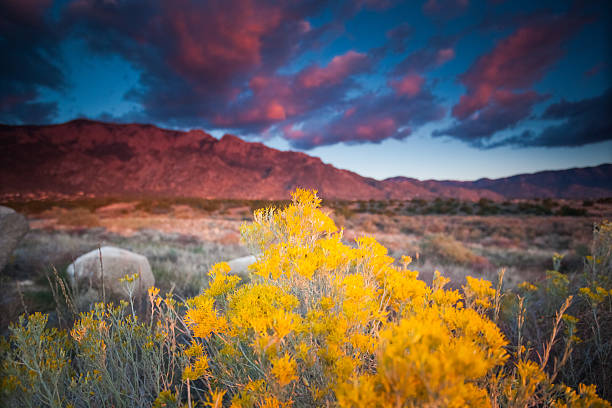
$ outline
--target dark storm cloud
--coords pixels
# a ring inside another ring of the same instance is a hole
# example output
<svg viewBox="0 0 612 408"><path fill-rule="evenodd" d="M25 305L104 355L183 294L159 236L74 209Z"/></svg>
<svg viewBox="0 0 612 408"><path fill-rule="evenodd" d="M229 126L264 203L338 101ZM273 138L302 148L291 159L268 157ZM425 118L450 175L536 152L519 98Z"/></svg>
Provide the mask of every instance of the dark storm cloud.
<svg viewBox="0 0 612 408"><path fill-rule="evenodd" d="M521 147L573 147L612 140L612 101L612 89L608 89L605 93L596 97L573 102L563 100L563 101L550 105L542 115L540 119L560 121L561 123L547 127L539 133L527 131L520 135L501 141L495 145L509 145Z"/></svg>
<svg viewBox="0 0 612 408"><path fill-rule="evenodd" d="M58 89L65 85L65 78L55 62L59 59L58 33L51 29L47 16L51 2L47 0L33 0L29 1L0 1L0 55L4 56L0 68L0 122L17 124L24 123L46 123L55 115L57 108L56 103L43 103L35 101L39 98L39 87Z"/></svg>
<svg viewBox="0 0 612 408"><path fill-rule="evenodd" d="M442 130L437 130L432 133L433 136L450 136L468 143L476 147L486 147L486 141L497 132L501 130L514 128L518 122L530 115L532 109L535 104L547 98L532 91L521 93L515 93L504 91L499 91L487 104L486 106L470 117L457 122L449 128Z"/></svg>

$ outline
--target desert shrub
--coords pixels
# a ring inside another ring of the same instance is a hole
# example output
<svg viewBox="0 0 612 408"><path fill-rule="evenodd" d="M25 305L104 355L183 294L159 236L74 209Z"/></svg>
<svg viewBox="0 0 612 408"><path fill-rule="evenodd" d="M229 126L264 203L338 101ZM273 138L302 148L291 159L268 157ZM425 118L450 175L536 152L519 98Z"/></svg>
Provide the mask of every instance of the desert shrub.
<svg viewBox="0 0 612 408"><path fill-rule="evenodd" d="M148 321L139 321L138 317L128 311L128 302L122 302L119 306L96 304L91 311L81 313L69 332L47 327L47 315L36 313L26 317L22 316L17 324L11 326L9 340L2 343L2 355L0 403L4 406L37 407L47 406L52 407L149 407L163 391L180 393L181 385L180 377L185 358L177 341L181 323L177 313L175 301L168 297L164 299L158 296L158 291L152 288L149 292L150 312Z"/></svg>
<svg viewBox="0 0 612 408"><path fill-rule="evenodd" d="M414 206L421 207L425 206L427 203L427 201L423 199L417 198L413 198L411 201L411 202Z"/></svg>
<svg viewBox="0 0 612 408"><path fill-rule="evenodd" d="M334 207L334 212L339 216L341 216L348 220L348 219L352 218L355 214L354 212L348 205L344 204L345 205L338 205Z"/></svg>
<svg viewBox="0 0 612 408"><path fill-rule="evenodd" d="M76 227L91 228L101 226L100 221L97 215L93 213L89 210L85 208L73 208L75 209L65 210L60 213L57 218L57 223L61 225Z"/></svg>
<svg viewBox="0 0 612 408"><path fill-rule="evenodd" d="M547 215L553 215L552 208L553 208L552 204L548 204L545 202L542 204L536 202L522 201L517 204L517 209L520 214L528 215L538 215L542 216Z"/></svg>
<svg viewBox="0 0 612 408"><path fill-rule="evenodd" d="M448 235L444 234L430 234L425 236L421 244L421 250L424 255L435 259L445 264L452 264L477 267L483 267L489 264L487 259L476 254L459 241Z"/></svg>
<svg viewBox="0 0 612 408"><path fill-rule="evenodd" d="M255 211L259 209L265 208L273 206L284 206L288 204L288 200L250 200L248 203L249 207L251 211Z"/></svg>
<svg viewBox="0 0 612 408"><path fill-rule="evenodd" d="M545 208L551 209L558 206L559 205L557 202L550 198L545 198L541 200L542 204Z"/></svg>
<svg viewBox="0 0 612 408"><path fill-rule="evenodd" d="M152 214L166 214L172 211L173 200L166 199L142 198L136 206L136 210L143 211Z"/></svg>
<svg viewBox="0 0 612 408"><path fill-rule="evenodd" d="M181 197L174 200L176 204L181 204L190 206L192 208L212 213L219 210L221 208L221 204L220 200L208 199L199 198L195 197Z"/></svg>
<svg viewBox="0 0 612 408"><path fill-rule="evenodd" d="M80 315L70 331L46 328L46 316L34 314L12 326L10 339L2 344L1 403L8 406L178 406L185 401L189 405L248 407L314 406L367 407L461 407L466 406L521 407L544 406L569 407L611 407L597 396L595 386L580 384L571 389L558 380L576 342L577 322L569 313L571 289L561 273L551 274L547 288L563 303L550 302L543 311L552 316L540 343L529 343L529 312L538 305L523 297L503 293L501 276L495 289L490 281L468 277L460 290L445 289L449 279L435 273L431 286L425 283L410 266L411 259L403 256L398 264L376 240L370 237L359 238L354 246L347 246L332 220L319 209L320 199L312 191L296 190L291 204L280 211L272 208L256 210L253 224L241 226L244 242L258 258L252 266L249 283L231 274L228 265L220 262L211 268L208 289L187 301L184 319L179 318L179 306L171 297L161 298L155 288L149 289L150 312L147 318L138 318L125 302L116 307L100 304ZM610 253L609 227L598 229L590 268L585 276L592 283L610 276L608 269ZM586 298L608 299L597 286L592 292L581 291Z"/></svg>
<svg viewBox="0 0 612 408"><path fill-rule="evenodd" d="M586 216L587 214L587 210L583 208L576 208L569 206L565 205L561 207L557 213L557 215L566 216Z"/></svg>
<svg viewBox="0 0 612 408"><path fill-rule="evenodd" d="M355 248L345 245L332 220L318 209L320 199L310 191L296 190L291 205L283 210L267 209L255 212L255 223L242 226L243 238L252 251L260 255L252 270L251 283L239 285L239 278L231 275L227 264L218 264L210 271L211 285L200 295L189 300L186 320L195 337L187 352L191 362L183 374L197 390L203 390L209 404L222 403L236 407L293 406L499 406L520 407L540 405L571 406L610 406L596 396L594 387L579 386L578 392L553 382L555 376L546 372L548 357L537 363L529 359L521 345L511 346L495 323L501 307L501 294L487 281L468 277L461 291L443 289L448 280L437 273L431 286L418 279L418 272L407 269L411 259L404 257L401 266L396 266L384 247L370 237L358 238ZM564 304L554 320L555 332L546 344L555 344L563 321Z"/></svg>
<svg viewBox="0 0 612 408"><path fill-rule="evenodd" d="M446 199L446 200L440 197L438 197L431 201L429 205L425 210L424 213L431 214L456 214L459 208L460 202L454 198Z"/></svg>
<svg viewBox="0 0 612 408"><path fill-rule="evenodd" d="M58 200L50 199L45 199L22 201L17 201L1 202L0 205L8 206L14 209L18 212L26 214L39 214L55 208L72 209L81 208L85 208L92 212L101 207L114 203L122 201L122 198L112 197L98 197L94 198L83 198Z"/></svg>
<svg viewBox="0 0 612 408"><path fill-rule="evenodd" d="M482 215L494 215L499 213L500 209L493 200L485 198L481 198L477 203L477 214Z"/></svg>
<svg viewBox="0 0 612 408"><path fill-rule="evenodd" d="M563 274L559 272L563 256L557 253L553 258L553 269L548 271L545 279L539 282L522 284L519 289L519 295L523 296L526 311L525 328L523 333L526 343L533 345L541 343L543 337L552 330L545 317L553 315L555 310L570 295L574 299L564 318L571 323L574 338L573 353L568 359L565 369L559 373L559 378L569 385L577 387L579 382L595 383L601 395L608 399L612 398L612 339L610 335L612 331L612 223L604 221L595 226L589 255L584 258L584 269L581 273ZM554 358L562 359L563 348L557 345L552 351Z"/></svg>
<svg viewBox="0 0 612 408"><path fill-rule="evenodd" d="M466 203L464 203L460 206L459 211L469 215L473 214L473 210L472 206Z"/></svg>

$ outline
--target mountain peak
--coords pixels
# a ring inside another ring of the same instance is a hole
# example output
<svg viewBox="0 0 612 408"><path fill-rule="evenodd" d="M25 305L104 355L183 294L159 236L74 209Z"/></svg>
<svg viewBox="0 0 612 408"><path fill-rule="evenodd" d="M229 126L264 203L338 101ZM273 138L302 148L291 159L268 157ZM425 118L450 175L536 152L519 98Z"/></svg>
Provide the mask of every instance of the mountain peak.
<svg viewBox="0 0 612 408"><path fill-rule="evenodd" d="M241 144L248 143L243 140L237 136L230 134L224 134L220 140L220 142L222 142L226 144Z"/></svg>

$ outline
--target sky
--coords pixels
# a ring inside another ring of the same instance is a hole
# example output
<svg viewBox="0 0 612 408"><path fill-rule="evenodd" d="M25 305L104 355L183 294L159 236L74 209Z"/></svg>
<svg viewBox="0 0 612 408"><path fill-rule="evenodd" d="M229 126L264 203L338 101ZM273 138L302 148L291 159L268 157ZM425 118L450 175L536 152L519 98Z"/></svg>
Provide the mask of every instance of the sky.
<svg viewBox="0 0 612 408"><path fill-rule="evenodd" d="M150 123L169 129L202 129L217 137L229 133L282 150L299 150L339 167L379 179L396 176L430 179L474 180L483 177L493 178L550 169L591 166L612 161L612 9L607 1L436 0L406 1L382 0L329 1L191 0L0 0L0 124L57 124L80 118L122 123Z"/></svg>

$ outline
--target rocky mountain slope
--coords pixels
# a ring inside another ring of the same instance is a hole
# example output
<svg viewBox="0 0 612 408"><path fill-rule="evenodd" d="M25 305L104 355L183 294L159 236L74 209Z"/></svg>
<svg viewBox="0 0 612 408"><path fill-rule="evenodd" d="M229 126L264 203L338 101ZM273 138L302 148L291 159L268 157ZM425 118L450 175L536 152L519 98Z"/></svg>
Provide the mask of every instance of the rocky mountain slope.
<svg viewBox="0 0 612 408"><path fill-rule="evenodd" d="M45 126L0 126L0 198L73 196L80 195L109 196L134 195L189 196L211 198L284 199L296 187L317 188L323 197L330 199L398 199L448 197L470 200L482 198L501 199L513 197L549 197L576 198L612 196L612 164L590 168L544 172L495 180L483 179L472 182L420 180L400 177L380 181L336 168L304 153L272 149L260 143L251 143L227 134L219 140L200 130L185 132L161 129L151 125L105 123L86 120L76 120L64 124Z"/></svg>

